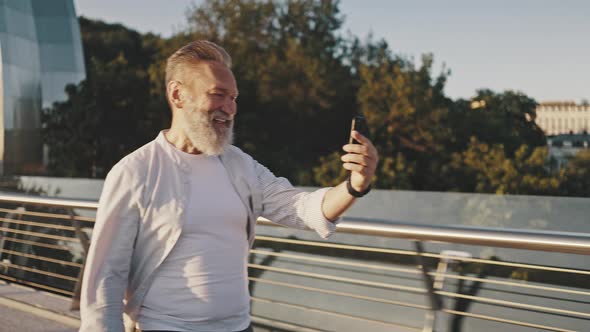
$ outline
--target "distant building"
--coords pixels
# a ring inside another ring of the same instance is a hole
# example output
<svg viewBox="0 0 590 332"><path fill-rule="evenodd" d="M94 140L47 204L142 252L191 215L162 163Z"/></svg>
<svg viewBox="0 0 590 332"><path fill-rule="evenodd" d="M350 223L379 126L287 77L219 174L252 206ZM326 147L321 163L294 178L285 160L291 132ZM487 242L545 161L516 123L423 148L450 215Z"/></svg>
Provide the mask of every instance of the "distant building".
<svg viewBox="0 0 590 332"><path fill-rule="evenodd" d="M51 106L53 102L66 99L64 88L68 83L77 83L85 78L85 71L80 31L73 0L0 0L0 174L38 174L43 172L43 146L41 138L41 109Z"/></svg>
<svg viewBox="0 0 590 332"><path fill-rule="evenodd" d="M536 110L536 124L549 136L564 134L575 134L588 133L590 126L590 105L579 105L572 101L562 101L558 102L544 102L540 103Z"/></svg>
<svg viewBox="0 0 590 332"><path fill-rule="evenodd" d="M590 135L586 134L561 134L563 135L548 136L547 139L550 157L555 159L557 168L560 168L567 163L568 159L576 155L581 150L590 148Z"/></svg>

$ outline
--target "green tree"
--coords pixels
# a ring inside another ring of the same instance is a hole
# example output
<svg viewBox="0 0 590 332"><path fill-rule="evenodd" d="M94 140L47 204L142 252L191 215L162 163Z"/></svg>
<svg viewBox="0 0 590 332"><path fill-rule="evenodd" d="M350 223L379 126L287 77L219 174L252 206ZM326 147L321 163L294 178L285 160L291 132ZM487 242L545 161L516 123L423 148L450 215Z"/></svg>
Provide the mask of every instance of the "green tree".
<svg viewBox="0 0 590 332"><path fill-rule="evenodd" d="M470 137L476 137L478 141L489 144L502 144L507 155L512 156L522 144L532 147L546 146L546 139L543 132L535 122L537 101L521 93L510 91L506 91L502 93L496 93L490 90L485 89L478 91L471 101L460 99L454 102L449 115L451 128L455 137L454 143L449 148L455 152L464 150L470 142Z"/></svg>
<svg viewBox="0 0 590 332"><path fill-rule="evenodd" d="M56 176L94 177L104 177L113 165L125 155L152 139L159 130L167 126L167 114L162 99L154 98L150 95L150 78L147 66L153 54L153 50L144 49L142 35L118 25L111 25L82 18L80 22L86 62L87 78L77 86L71 85L66 88L67 101L55 103L52 107L43 111L42 117L44 125L43 135L45 143L50 147L48 174Z"/></svg>
<svg viewBox="0 0 590 332"><path fill-rule="evenodd" d="M454 190L472 192L520 195L554 195L559 192L561 181L560 174L551 173L548 166L548 150L544 147L532 148L526 145L521 145L515 152L512 158L507 155L503 144L495 144L491 145L481 142L477 138L472 137L468 147L465 151L453 154L453 159L451 165L453 177L453 182L458 186Z"/></svg>
<svg viewBox="0 0 590 332"><path fill-rule="evenodd" d="M590 150L582 150L569 160L565 168L563 176L563 182L561 188L561 194L565 196L590 197Z"/></svg>

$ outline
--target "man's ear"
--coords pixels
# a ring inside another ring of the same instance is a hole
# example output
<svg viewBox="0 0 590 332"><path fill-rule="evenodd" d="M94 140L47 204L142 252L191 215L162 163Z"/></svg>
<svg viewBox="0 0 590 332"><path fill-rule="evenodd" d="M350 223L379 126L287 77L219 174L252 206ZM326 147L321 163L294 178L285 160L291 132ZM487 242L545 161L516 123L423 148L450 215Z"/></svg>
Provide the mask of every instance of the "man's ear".
<svg viewBox="0 0 590 332"><path fill-rule="evenodd" d="M171 104L176 108L181 109L184 104L186 99L183 87L181 82L172 80L172 81L168 82L167 87L167 94Z"/></svg>

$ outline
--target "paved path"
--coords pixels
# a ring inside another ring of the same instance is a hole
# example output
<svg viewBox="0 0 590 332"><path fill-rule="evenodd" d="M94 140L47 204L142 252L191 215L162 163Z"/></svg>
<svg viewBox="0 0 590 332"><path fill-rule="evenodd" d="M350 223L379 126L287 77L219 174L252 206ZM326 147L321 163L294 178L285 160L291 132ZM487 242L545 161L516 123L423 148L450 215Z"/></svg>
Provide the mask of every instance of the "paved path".
<svg viewBox="0 0 590 332"><path fill-rule="evenodd" d="M0 332L15 332L19 331L26 332L76 332L78 329L52 320L43 318L31 313L3 305L0 305Z"/></svg>
<svg viewBox="0 0 590 332"><path fill-rule="evenodd" d="M70 300L67 298L22 286L6 283L0 280L0 332L74 332L78 330L79 320L77 312L69 312Z"/></svg>

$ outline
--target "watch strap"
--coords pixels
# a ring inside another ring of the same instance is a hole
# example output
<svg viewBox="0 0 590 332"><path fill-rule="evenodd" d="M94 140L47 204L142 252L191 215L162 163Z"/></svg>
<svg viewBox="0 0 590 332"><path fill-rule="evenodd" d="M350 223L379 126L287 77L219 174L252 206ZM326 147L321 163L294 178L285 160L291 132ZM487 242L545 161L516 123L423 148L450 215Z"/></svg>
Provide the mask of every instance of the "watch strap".
<svg viewBox="0 0 590 332"><path fill-rule="evenodd" d="M371 189L371 185L368 186L365 190L361 192L357 191L352 187L350 177L350 175L347 180L346 186L347 186L348 193L353 196L359 198L364 196L368 193L369 193Z"/></svg>

